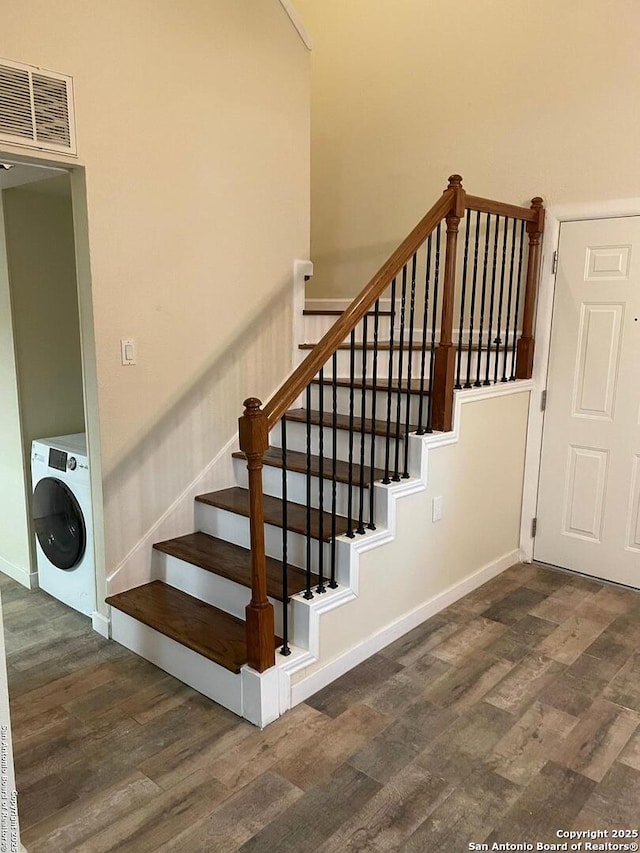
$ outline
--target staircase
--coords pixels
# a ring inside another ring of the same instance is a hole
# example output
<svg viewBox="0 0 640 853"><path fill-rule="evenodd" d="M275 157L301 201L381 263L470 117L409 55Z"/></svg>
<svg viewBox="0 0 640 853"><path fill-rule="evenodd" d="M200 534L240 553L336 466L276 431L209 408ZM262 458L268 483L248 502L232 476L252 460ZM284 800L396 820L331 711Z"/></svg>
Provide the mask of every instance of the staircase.
<svg viewBox="0 0 640 853"><path fill-rule="evenodd" d="M311 328L326 330L320 341L299 344L306 357L264 409L256 398L247 399L240 423L240 450L232 454L237 486L196 497L195 516L197 531L155 544L152 582L106 598L112 608L112 637L226 707L263 727L292 705L292 677L321 658L322 616L358 596L358 555L393 538L396 500L424 488L427 452L451 439L456 398L474 389L506 388L532 376L534 309L544 211L538 198L526 209L467 195L458 176L452 176L444 194L344 313L305 311Z"/></svg>

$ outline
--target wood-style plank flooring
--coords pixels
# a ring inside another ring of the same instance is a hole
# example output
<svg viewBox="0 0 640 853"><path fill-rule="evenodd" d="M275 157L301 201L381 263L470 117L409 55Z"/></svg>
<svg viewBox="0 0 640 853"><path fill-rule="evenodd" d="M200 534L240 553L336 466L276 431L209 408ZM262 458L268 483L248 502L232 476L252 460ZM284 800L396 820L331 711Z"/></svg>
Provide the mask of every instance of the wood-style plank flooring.
<svg viewBox="0 0 640 853"><path fill-rule="evenodd" d="M125 650L93 633L87 620L40 592L30 593L6 578L2 584L19 808L24 843L30 853L121 851L269 851L421 851L445 853L468 850L470 842L557 842L557 829L638 829L640 814L640 594L534 566L516 566L406 635L261 732Z"/></svg>

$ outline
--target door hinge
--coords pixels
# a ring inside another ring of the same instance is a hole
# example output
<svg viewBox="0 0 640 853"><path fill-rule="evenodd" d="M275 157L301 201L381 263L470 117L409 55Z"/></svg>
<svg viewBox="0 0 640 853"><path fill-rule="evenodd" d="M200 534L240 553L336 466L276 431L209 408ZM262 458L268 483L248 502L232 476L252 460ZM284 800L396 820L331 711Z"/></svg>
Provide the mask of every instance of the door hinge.
<svg viewBox="0 0 640 853"><path fill-rule="evenodd" d="M553 263L552 270L553 274L557 274L558 262L558 252L556 249L553 254Z"/></svg>
<svg viewBox="0 0 640 853"><path fill-rule="evenodd" d="M537 518L533 518L532 520L531 527L531 537L535 539L537 532Z"/></svg>
<svg viewBox="0 0 640 853"><path fill-rule="evenodd" d="M541 393L541 410L542 412L546 411L547 401L547 389L544 389Z"/></svg>

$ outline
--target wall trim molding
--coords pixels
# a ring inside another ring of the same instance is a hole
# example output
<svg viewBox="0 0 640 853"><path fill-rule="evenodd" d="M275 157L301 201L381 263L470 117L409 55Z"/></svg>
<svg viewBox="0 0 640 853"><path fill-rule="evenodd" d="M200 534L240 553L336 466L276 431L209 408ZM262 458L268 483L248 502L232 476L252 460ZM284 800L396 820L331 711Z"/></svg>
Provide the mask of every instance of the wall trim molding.
<svg viewBox="0 0 640 853"><path fill-rule="evenodd" d="M550 359L551 327L555 294L556 275L553 271L553 253L558 249L561 223L570 221L615 218L640 215L640 196L624 199L563 204L549 207L546 211L546 220L542 251L542 258L535 335L536 342L527 434L520 541L523 562L531 562L534 557L534 539L531 535L531 519L538 515L538 485L541 462L544 416L540 406L541 393L546 388Z"/></svg>
<svg viewBox="0 0 640 853"><path fill-rule="evenodd" d="M312 43L311 38L291 0L280 0L281 5L288 16L306 48L310 51L312 50Z"/></svg>

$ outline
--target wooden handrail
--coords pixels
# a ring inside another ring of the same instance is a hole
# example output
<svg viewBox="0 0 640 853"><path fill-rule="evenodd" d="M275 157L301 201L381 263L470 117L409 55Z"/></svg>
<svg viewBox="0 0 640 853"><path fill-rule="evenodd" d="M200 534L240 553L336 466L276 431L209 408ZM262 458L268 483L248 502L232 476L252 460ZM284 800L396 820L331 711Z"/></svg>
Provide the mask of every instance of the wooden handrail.
<svg viewBox="0 0 640 853"><path fill-rule="evenodd" d="M475 196L466 195L466 208L475 211L531 222L536 222L538 218L537 212L532 209Z"/></svg>
<svg viewBox="0 0 640 853"><path fill-rule="evenodd" d="M323 337L308 356L291 375L288 380L265 405L263 410L266 414L269 431L273 428L299 395L305 389L331 357L338 347L356 327L359 322L370 309L437 225L452 209L456 196L455 189L448 188L413 230L362 290L333 326Z"/></svg>
<svg viewBox="0 0 640 853"><path fill-rule="evenodd" d="M458 228L466 209L526 222L529 245L524 302L522 335L517 344L516 379L531 378L534 348L533 328L544 219L542 198L534 198L530 209L465 194L460 175L452 175L444 193L368 283L295 371L263 408L257 398L246 399L244 415L239 420L240 446L247 458L249 484L252 598L246 609L248 665L260 672L273 666L275 657L274 610L267 596L262 479L263 457L269 443L269 434L296 399L310 384L440 223L446 218L446 251L442 283L442 299L440 337L434 352L433 384L430 390L433 420L428 429L451 430L453 409L455 349L452 341Z"/></svg>

